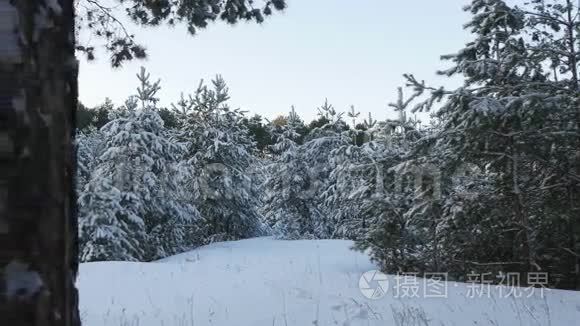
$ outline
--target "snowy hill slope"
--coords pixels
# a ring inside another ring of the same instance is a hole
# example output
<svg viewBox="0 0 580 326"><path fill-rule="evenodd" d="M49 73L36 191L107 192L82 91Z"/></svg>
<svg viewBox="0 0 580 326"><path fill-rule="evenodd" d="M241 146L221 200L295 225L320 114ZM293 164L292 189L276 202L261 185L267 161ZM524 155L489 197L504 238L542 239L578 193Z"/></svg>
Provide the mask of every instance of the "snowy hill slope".
<svg viewBox="0 0 580 326"><path fill-rule="evenodd" d="M333 240L303 241L281 241L268 238L257 238L243 241L217 243L153 263L108 262L81 264L78 281L81 317L85 326L136 325L142 326L177 325L255 326L360 325L435 326L447 325L568 326L576 325L580 319L580 292L551 290L541 298L538 291L533 297L507 298L499 294L498 289L493 287L491 297L466 297L469 291L466 284L447 282L448 298L398 298L392 286L396 283L393 276L389 276L389 289L384 297L375 300L365 298L359 289L359 279L363 273L375 268L363 254L349 250L352 242Z"/></svg>

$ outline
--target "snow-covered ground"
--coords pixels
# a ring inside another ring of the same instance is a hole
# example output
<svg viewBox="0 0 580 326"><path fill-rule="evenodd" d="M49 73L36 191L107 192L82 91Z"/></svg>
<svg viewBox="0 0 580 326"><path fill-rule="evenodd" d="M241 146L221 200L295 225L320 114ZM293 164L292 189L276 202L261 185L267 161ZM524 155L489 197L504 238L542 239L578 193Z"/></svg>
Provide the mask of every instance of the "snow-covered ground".
<svg viewBox="0 0 580 326"><path fill-rule="evenodd" d="M269 238L257 238L241 241L217 243L153 263L106 262L81 264L78 281L81 317L85 326L137 325L142 326L214 325L219 326L277 326L338 325L457 326L478 325L535 326L565 326L580 325L580 292L550 290L541 297L539 291L529 298L527 292L517 299L507 297L499 288L493 287L490 295L473 295L473 289L466 284L447 282L447 298L424 297L423 280L419 278L419 293L413 293L417 285L403 287L393 276L389 276L386 295L379 299L367 299L359 290L359 280L362 274L376 268L365 255L350 250L351 242L335 240L297 241L282 241ZM410 290L404 296L403 289Z"/></svg>

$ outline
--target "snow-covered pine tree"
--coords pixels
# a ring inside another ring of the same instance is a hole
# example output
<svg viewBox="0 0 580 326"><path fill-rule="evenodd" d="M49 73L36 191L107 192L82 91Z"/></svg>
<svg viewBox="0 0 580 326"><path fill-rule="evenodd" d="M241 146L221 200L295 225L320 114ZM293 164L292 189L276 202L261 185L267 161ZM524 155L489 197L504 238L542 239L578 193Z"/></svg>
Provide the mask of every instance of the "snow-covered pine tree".
<svg viewBox="0 0 580 326"><path fill-rule="evenodd" d="M431 97L417 108L428 108L445 97L445 103L436 114L442 125L438 132L423 143L429 145L430 156L442 157L440 169L450 176L464 164L472 164L479 167L486 177L484 184L491 185L495 190L494 202L480 201L489 205L490 215L478 222L479 229L490 226L495 232L468 239L469 244L456 241L455 247L480 244L479 249L490 243L503 243L496 251L482 250L471 251L471 257L463 257L464 266L455 268L476 270L491 266L524 272L539 270L560 274L562 287L576 287L580 279L579 246L578 208L573 199L577 197L580 179L577 172L579 140L578 113L578 23L574 17L579 9L570 1L531 1L529 5L521 8L511 7L501 0L474 0L465 8L474 15L467 25L475 38L457 53L442 57L453 62L453 67L440 73L447 75L462 74L465 78L465 86L452 92L426 86L411 75L405 76L418 93L431 92ZM450 219L443 215L443 222Z"/></svg>
<svg viewBox="0 0 580 326"><path fill-rule="evenodd" d="M382 133L381 128L377 128L377 122L370 117L365 122L364 143L360 146L355 142L341 146L332 153L332 161L333 169L329 176L328 187L324 193L325 205L327 213L332 219L335 230L333 237L354 239L359 239L368 232L368 228L376 218L362 212L362 202L384 192L385 171L390 165L385 163L388 156L386 152L391 150L384 141L376 141L371 135ZM358 115L352 107L348 115L353 119L353 124L357 123L354 119ZM401 155L393 155L398 157Z"/></svg>
<svg viewBox="0 0 580 326"><path fill-rule="evenodd" d="M76 144L75 144L77 159L77 170L76 185L77 193L81 192L90 179L96 165L98 157L101 155L103 148L102 138L98 130L93 127L88 127L85 131L77 130L77 134L75 138Z"/></svg>
<svg viewBox="0 0 580 326"><path fill-rule="evenodd" d="M178 183L176 164L183 149L169 140L161 119L156 111L156 94L159 89L159 81L151 83L148 75L143 68L137 76L140 82L137 94L129 99L122 114L101 128L105 151L99 158L96 168L79 199L80 219L81 256L83 261L116 259L121 260L151 260L175 253L189 247L192 239L186 238L187 231L197 214L196 208L181 201L181 190Z"/></svg>
<svg viewBox="0 0 580 326"><path fill-rule="evenodd" d="M262 215L258 212L261 198L259 185L252 177L253 169L256 159L252 154L255 145L244 122L244 112L238 109L231 109L227 103L229 97L226 83L220 75L212 81L213 88L209 88L201 82L194 95L182 100L175 107L180 110L180 139L187 144L186 158L188 166L197 172L188 189L197 194L195 202L204 220L205 242L245 238L263 234Z"/></svg>
<svg viewBox="0 0 580 326"><path fill-rule="evenodd" d="M355 249L369 251L372 260L379 264L384 270L390 272L427 270L427 264L423 258L429 245L428 228L425 217L418 219L416 207L425 207L425 199L422 189L416 189L415 180L422 168L411 162L409 155L414 144L422 135L413 122L406 118L405 111L415 96L405 100L400 88L398 102L389 105L399 113L399 119L376 122L369 118L370 123L375 127L367 131L367 141L362 146L346 145L335 151L336 166L331 175L332 185L328 192L327 206L335 207L333 216L338 227L337 236L355 239Z"/></svg>
<svg viewBox="0 0 580 326"><path fill-rule="evenodd" d="M277 138L275 144L271 146L271 151L274 155L273 162L267 165L265 172L266 178L264 185L265 199L264 211L266 223L272 228L276 236L287 239L316 238L314 221L321 220L321 212L315 200L310 196L308 191L311 185L311 177L309 173L309 165L302 155L301 147L297 142L301 135L297 132L304 125L292 107L285 124L279 125L270 124L273 133Z"/></svg>
<svg viewBox="0 0 580 326"><path fill-rule="evenodd" d="M299 149L299 153L303 161L308 162L308 168L307 172L310 180L308 184L308 188L304 195L310 197L310 199L318 208L321 213L313 222L313 234L318 238L328 238L332 237L336 230L336 225L332 218L332 209L324 205L325 199L328 195L328 189L332 186L329 182L331 173L334 168L334 163L333 159L335 150L352 143L352 135L349 131L349 127L343 119L343 113L338 112L326 99L324 104L318 108L320 119L327 122L323 125L313 129L307 137L304 143Z"/></svg>
<svg viewBox="0 0 580 326"><path fill-rule="evenodd" d="M376 123L369 114L369 119L364 122L364 133L356 129L351 131L352 143L345 144L334 150L331 154L330 162L332 169L328 177L327 186L322 195L324 212L332 222L332 238L356 239L367 232L369 223L361 213L360 199L372 193L377 190L377 176L382 181L382 163L376 160L377 154L382 151L375 146L379 145L372 142L370 136ZM356 128L356 118L360 115L352 105L350 111L346 114L352 119L352 123ZM358 138L363 143L359 145ZM367 121L371 121L370 125Z"/></svg>
<svg viewBox="0 0 580 326"><path fill-rule="evenodd" d="M272 129L272 134L276 135L276 143L270 147L271 152L275 155L280 155L287 151L291 150L295 150L299 145L298 140L301 136L297 131L305 125L296 112L293 105L287 117L285 117L285 123L278 125L272 123L268 126Z"/></svg>
<svg viewBox="0 0 580 326"><path fill-rule="evenodd" d="M368 232L369 227L375 223L375 215L364 212L363 203L384 191L384 170L388 165L385 161L388 149L380 142L371 141L358 146L351 144L345 145L333 151L332 164L334 168L329 176L327 190L323 193L325 210L332 222L334 231L331 237L336 238L359 239ZM389 157L396 158L395 154Z"/></svg>
<svg viewBox="0 0 580 326"><path fill-rule="evenodd" d="M526 16L526 34L529 39L527 46L530 52L529 57L541 62L545 66L549 65L552 70L549 82L538 88L545 94L559 94L549 99L560 109L555 112L541 113L548 118L548 123L539 125L541 136L531 141L541 138L541 145L535 147L535 161L542 161L542 171L536 179L541 185L535 195L542 199L533 201L534 211L538 211L538 215L549 215L550 219L540 219L542 230L539 235L544 245L539 248L539 255L548 258L545 264L556 265L558 271L569 271L563 279L564 284L559 286L580 288L580 209L580 2L573 0L534 0L520 8L515 7ZM566 245L555 245L555 243L566 243Z"/></svg>
<svg viewBox="0 0 580 326"><path fill-rule="evenodd" d="M371 113L369 112L367 118L363 119L362 123L358 125L358 128L364 131L362 135L362 139L361 143L367 142L373 140L373 132L375 129L378 121L373 118Z"/></svg>
<svg viewBox="0 0 580 326"><path fill-rule="evenodd" d="M117 260L122 261L135 261L144 260L146 255L143 246L148 240L143 219L135 213L140 209L138 198L123 195L119 189L113 186L111 178L101 175L101 171L97 170L78 198L79 206L79 224L80 260L84 262L91 261Z"/></svg>
<svg viewBox="0 0 580 326"><path fill-rule="evenodd" d="M292 140L296 146L301 145L304 141L305 135L309 132L308 128L296 112L293 104L289 113L287 116L279 116L270 122L268 119L267 129L272 138L273 143L268 146L268 153L274 155L280 155L283 151L283 149L276 149L275 145L281 137L284 138L282 134L288 132L287 127L290 127L289 123L292 123L293 133ZM278 144L279 147L282 144Z"/></svg>
<svg viewBox="0 0 580 326"><path fill-rule="evenodd" d="M347 116L351 119L352 123L352 132L353 144L358 144L358 140L362 137L360 137L362 133L358 128L357 130L357 119L360 115L360 112L356 111L354 105L351 105L350 109L347 114ZM361 140L364 141L364 139Z"/></svg>

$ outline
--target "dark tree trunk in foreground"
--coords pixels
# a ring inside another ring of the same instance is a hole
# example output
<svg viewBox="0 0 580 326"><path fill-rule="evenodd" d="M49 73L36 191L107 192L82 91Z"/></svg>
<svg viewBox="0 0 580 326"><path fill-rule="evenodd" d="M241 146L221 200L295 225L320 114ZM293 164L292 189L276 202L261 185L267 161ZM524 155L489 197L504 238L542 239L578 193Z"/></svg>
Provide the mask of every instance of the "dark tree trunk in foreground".
<svg viewBox="0 0 580 326"><path fill-rule="evenodd" d="M72 0L0 0L0 324L13 326L22 325L79 325L77 293L74 284L77 271L76 217L73 181L75 157L73 149L74 121L77 93L77 62L74 56L74 17Z"/></svg>

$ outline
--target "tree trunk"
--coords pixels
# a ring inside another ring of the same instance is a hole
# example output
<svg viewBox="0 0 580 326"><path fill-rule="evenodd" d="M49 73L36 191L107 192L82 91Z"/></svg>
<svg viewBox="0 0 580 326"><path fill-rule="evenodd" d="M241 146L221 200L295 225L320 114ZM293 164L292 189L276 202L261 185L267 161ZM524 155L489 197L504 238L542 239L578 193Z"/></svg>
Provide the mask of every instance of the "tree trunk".
<svg viewBox="0 0 580 326"><path fill-rule="evenodd" d="M522 192L519 183L519 170L520 158L518 150L516 147L516 140L512 138L511 140L512 144L511 172L512 182L512 190L513 206L515 217L515 222L520 228L517 239L519 240L516 244L519 246L517 254L521 260L523 268L522 275L527 275L535 264L530 245L531 240L529 220L525 210L524 202ZM523 286L527 285L525 276L521 282Z"/></svg>
<svg viewBox="0 0 580 326"><path fill-rule="evenodd" d="M570 69L571 77L571 86L572 94L576 94L575 104L576 110L576 126L578 134L577 137L576 151L574 159L575 163L574 171L576 175L580 175L580 89L577 53L576 45L578 36L575 32L575 27L578 23L574 20L580 19L580 17L573 13L574 7L571 0L567 0L566 23L567 46L569 47L570 56L568 56L568 65ZM576 254L580 254L580 240L575 237L580 228L580 208L577 203L580 199L580 184L576 183L572 190L572 197L571 199L573 204L571 214L574 220L571 224L572 241L574 245L572 248ZM576 289L580 290L580 257L576 257L574 271L576 277L575 284ZM580 0L577 4L580 5Z"/></svg>
<svg viewBox="0 0 580 326"><path fill-rule="evenodd" d="M12 1L0 0L0 313L2 325L80 325L77 303L77 292L74 285L77 269L77 228L74 188L75 157L73 147L74 123L77 95L77 62L74 56L74 17L72 0L26 0Z"/></svg>

